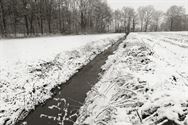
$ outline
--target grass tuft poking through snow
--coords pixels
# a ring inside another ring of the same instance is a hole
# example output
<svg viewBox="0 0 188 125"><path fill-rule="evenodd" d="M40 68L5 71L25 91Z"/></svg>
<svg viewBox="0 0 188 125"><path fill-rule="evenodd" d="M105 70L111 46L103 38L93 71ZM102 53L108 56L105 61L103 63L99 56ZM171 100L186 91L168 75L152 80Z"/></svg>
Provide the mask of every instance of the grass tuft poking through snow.
<svg viewBox="0 0 188 125"><path fill-rule="evenodd" d="M115 54L109 57L102 69L105 71L100 80L87 95L84 106L80 110L80 114L75 125L82 125L86 124L93 125L153 125L188 125L188 55L187 40L188 32L179 33L131 33L125 41L119 47Z"/></svg>

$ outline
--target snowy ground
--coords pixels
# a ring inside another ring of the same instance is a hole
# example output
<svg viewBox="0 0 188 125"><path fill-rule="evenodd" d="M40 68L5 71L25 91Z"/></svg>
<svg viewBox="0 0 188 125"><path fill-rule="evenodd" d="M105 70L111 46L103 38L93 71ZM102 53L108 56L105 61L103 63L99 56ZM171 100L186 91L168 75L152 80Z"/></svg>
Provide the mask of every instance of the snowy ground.
<svg viewBox="0 0 188 125"><path fill-rule="evenodd" d="M90 125L138 125L142 124L147 125L188 125L188 32L173 32L169 33L165 32L166 33L131 33L125 41L120 46L114 55L110 56L106 63L102 68L105 71L100 80L92 89L87 96L85 104L80 110L80 115L75 125L89 124Z"/></svg>
<svg viewBox="0 0 188 125"><path fill-rule="evenodd" d="M119 34L103 34L99 35L84 35L66 36L46 37L33 38L21 39L16 39L0 40L0 64L1 66L8 63L11 65L14 65L11 63L19 62L32 64L30 63L33 62L40 60L47 60L52 59L59 53L65 51L69 51L74 50L79 47L83 46L88 43L94 41L100 40L109 37L107 38L112 38L118 35Z"/></svg>
<svg viewBox="0 0 188 125"><path fill-rule="evenodd" d="M97 55L106 49L119 39L123 35L119 34L110 34L106 35L100 35L78 36L73 36L45 38L13 40L4 40L0 41L0 80L0 125L5 124L14 124L18 118L23 112L28 111L35 108L35 104L36 105L43 102L52 96L51 89L60 84L64 83L75 73L83 66L87 64L90 61Z"/></svg>

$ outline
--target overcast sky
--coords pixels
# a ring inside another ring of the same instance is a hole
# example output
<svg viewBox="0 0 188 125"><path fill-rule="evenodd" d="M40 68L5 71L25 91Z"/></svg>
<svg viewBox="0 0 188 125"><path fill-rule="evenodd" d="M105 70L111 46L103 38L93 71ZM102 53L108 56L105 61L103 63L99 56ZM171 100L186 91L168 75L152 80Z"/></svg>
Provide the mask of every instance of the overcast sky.
<svg viewBox="0 0 188 125"><path fill-rule="evenodd" d="M128 6L132 7L136 9L140 6L149 5L153 5L155 9L160 10L166 11L171 5L175 5L184 6L182 7L186 8L186 14L188 11L188 0L107 0L110 6L114 9L120 9L124 6Z"/></svg>

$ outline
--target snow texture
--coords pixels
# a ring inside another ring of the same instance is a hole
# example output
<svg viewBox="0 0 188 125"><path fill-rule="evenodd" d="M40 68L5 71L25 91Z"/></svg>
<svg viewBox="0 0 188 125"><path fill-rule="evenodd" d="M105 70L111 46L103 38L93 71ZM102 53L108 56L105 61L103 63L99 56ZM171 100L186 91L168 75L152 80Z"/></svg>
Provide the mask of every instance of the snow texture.
<svg viewBox="0 0 188 125"><path fill-rule="evenodd" d="M112 38L118 35L119 34L100 34L102 35L96 34L98 35L84 35L66 36L46 37L33 38L19 39L4 39L0 40L0 65L3 66L3 65L8 63L10 67L11 66L15 66L15 62L22 62L30 64L33 62L38 62L38 60L52 60L57 54L61 52L74 50L85 45L85 44L89 43L93 41L96 41L107 38Z"/></svg>
<svg viewBox="0 0 188 125"><path fill-rule="evenodd" d="M34 39L12 40L8 40L9 44L13 43L13 46L17 42L24 45L19 47L28 47L26 50L30 47L33 49L33 47L29 45L33 42L38 45L37 41L41 45L45 45L45 41L48 43L57 40L64 40L64 42L58 45L63 47L58 48L56 52L60 52L54 56L49 54L48 49L53 52L53 49L46 48L47 55L51 59L43 58L41 54L41 58L45 60L32 59L35 55L28 55L23 56L26 60L19 61L5 60L8 62L10 61L11 63L2 64L0 67L0 125L4 125L13 124L19 119L23 118L27 115L30 110L35 109L35 106L39 104L50 98L52 94L51 90L55 87L59 85L64 83L82 67L92 60L96 56L116 42L119 38L123 36L122 34L113 34L109 35L94 35L89 36L87 40L83 39L88 37L84 36L80 36L66 37L42 38ZM58 50L63 48L67 51L62 52ZM23 43L18 42L29 42L29 44ZM68 45L70 49L65 49ZM41 44L40 40L44 40ZM95 41L92 41L92 37ZM5 45L6 43L2 44L0 45ZM9 65L13 63L15 65ZM40 51L38 50L32 50L35 51ZM76 44L76 39L78 40ZM0 42L5 42L4 40ZM28 58L27 56L32 56ZM79 40L83 40L83 42Z"/></svg>
<svg viewBox="0 0 188 125"><path fill-rule="evenodd" d="M75 125L83 125L87 124L92 125L154 125L188 125L188 32L165 32L163 33L131 33L128 37L119 47L115 54L109 57L105 65L101 68L105 71L100 80L87 95L84 106L80 110L80 114Z"/></svg>

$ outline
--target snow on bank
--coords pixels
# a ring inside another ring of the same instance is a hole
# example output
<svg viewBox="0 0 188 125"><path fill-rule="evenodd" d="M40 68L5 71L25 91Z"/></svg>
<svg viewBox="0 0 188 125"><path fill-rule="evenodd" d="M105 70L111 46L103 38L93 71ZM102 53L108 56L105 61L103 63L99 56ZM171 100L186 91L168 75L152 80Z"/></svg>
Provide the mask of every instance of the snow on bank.
<svg viewBox="0 0 188 125"><path fill-rule="evenodd" d="M188 48L186 47L187 43L182 41L185 41L185 34L181 35L173 33L171 38L178 38L180 42L174 39L170 39L170 33L168 33L168 37L163 33L131 33L128 37L120 46L114 55L110 56L102 68L105 72L100 80L92 89L88 94L84 106L80 110L80 115L75 124L81 125L85 124L94 125L138 125L142 124L147 125L153 125L157 124L162 125L188 125L188 52Z"/></svg>
<svg viewBox="0 0 188 125"><path fill-rule="evenodd" d="M65 82L75 73L83 66L89 62L97 55L106 49L119 39L123 35L115 35L105 39L89 42L80 48L76 48L70 51L65 51L58 54L56 56L49 60L37 61L33 61L36 63L27 64L23 62L19 61L13 66L7 67L2 67L1 65L0 72L0 125L7 124L13 124L20 118L24 117L25 113L35 108L35 105L41 103L50 98L52 94L51 90L55 87ZM66 42L71 42L70 40Z"/></svg>

